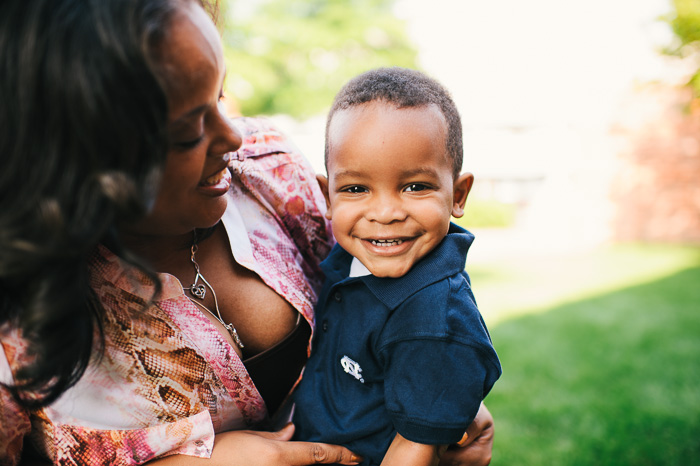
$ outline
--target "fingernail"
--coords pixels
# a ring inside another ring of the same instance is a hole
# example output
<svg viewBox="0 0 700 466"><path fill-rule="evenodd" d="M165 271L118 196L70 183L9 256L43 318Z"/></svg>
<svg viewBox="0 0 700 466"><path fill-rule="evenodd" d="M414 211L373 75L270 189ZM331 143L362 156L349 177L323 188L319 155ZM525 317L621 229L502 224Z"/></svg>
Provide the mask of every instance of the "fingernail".
<svg viewBox="0 0 700 466"><path fill-rule="evenodd" d="M363 461L363 459L362 457L355 454L352 454L350 460L352 462L358 463L358 464Z"/></svg>
<svg viewBox="0 0 700 466"><path fill-rule="evenodd" d="M466 443L469 437L467 432L465 432L462 438L457 443L457 445L461 447L462 446Z"/></svg>

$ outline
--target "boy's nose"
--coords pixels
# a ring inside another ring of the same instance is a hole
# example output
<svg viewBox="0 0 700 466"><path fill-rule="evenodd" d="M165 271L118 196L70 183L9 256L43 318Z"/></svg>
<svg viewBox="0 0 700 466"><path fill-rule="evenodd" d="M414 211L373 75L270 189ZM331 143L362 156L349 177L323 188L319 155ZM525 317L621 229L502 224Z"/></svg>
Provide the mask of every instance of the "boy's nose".
<svg viewBox="0 0 700 466"><path fill-rule="evenodd" d="M406 210L403 207L401 202L393 196L378 196L373 200L372 207L368 211L367 216L368 220L387 224L405 220L407 216Z"/></svg>

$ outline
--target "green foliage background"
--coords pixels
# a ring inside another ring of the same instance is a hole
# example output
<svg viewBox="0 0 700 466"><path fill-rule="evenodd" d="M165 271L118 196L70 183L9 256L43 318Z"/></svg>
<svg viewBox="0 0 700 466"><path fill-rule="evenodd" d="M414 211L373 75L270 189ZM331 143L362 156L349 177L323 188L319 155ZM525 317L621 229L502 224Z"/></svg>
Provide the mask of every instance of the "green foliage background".
<svg viewBox="0 0 700 466"><path fill-rule="evenodd" d="M238 102L241 112L248 115L285 113L295 117L305 117L324 112L341 86L351 77L365 70L380 66L395 66L417 67L417 52L406 33L406 25L393 12L395 0L221 0L219 19L227 51L226 55L228 68L227 93ZM693 56L697 58L697 71L689 82L696 98L700 98L700 0L671 0L672 12L664 18L670 25L678 41L666 48L665 53L684 57ZM246 14L240 14L242 5Z"/></svg>
<svg viewBox="0 0 700 466"><path fill-rule="evenodd" d="M691 87L695 98L700 98L700 0L673 0L674 12L667 19L673 31L679 42L666 50L667 53L683 57L693 56L697 64L696 71L689 81Z"/></svg>
<svg viewBox="0 0 700 466"><path fill-rule="evenodd" d="M494 200L476 199L469 199L466 204L464 217L458 218L453 218L452 221L461 226L467 229L476 228L502 228L513 227L517 210L517 206L513 204L508 204Z"/></svg>
<svg viewBox="0 0 700 466"><path fill-rule="evenodd" d="M416 67L416 50L407 37L405 23L393 14L394 0L226 0L222 5L220 21L226 48L227 72L227 94L236 99L243 115L275 114L282 113L301 118L324 112L330 105L335 94L348 79L365 70L381 66L395 66ZM246 14L238 14L242 2L248 2Z"/></svg>

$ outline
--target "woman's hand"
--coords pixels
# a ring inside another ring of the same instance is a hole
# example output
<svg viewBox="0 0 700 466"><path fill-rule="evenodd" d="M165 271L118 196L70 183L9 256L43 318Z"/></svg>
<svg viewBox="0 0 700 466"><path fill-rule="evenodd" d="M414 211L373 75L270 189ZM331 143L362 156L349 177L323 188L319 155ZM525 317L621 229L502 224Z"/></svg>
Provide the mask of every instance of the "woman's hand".
<svg viewBox="0 0 700 466"><path fill-rule="evenodd" d="M162 458L148 465L171 466L202 465L212 466L219 465L236 466L240 465L251 466L304 466L308 465L337 463L345 465L352 465L357 464L362 460L350 451L342 446L319 443L290 441L294 432L294 426L290 424L276 432L236 431L227 432L216 435L212 454L210 459L206 459L181 455Z"/></svg>
<svg viewBox="0 0 700 466"><path fill-rule="evenodd" d="M491 460L494 434L494 421L491 414L483 403L482 403L476 417L467 429L467 438L456 445L450 446L442 455L438 466L485 466L489 464Z"/></svg>
<svg viewBox="0 0 700 466"><path fill-rule="evenodd" d="M263 432L247 431L229 432L217 437L214 448L215 451L218 442L221 447L226 443L226 448L230 453L226 454L227 464L239 464L249 466L283 466L301 466L305 465L339 463L347 465L358 464L361 460L346 448L340 446L318 443L290 441L294 432L294 426L290 424L276 432ZM240 457L237 463L231 459L235 457Z"/></svg>

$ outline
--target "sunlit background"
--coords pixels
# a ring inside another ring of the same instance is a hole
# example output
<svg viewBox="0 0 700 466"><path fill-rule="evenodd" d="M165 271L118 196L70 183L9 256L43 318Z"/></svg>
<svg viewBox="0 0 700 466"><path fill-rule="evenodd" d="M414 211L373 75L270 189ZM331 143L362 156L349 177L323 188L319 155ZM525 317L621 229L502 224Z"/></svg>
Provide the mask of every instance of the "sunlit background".
<svg viewBox="0 0 700 466"><path fill-rule="evenodd" d="M322 173L325 114L335 93L350 77L371 67L396 65L420 68L449 88L463 117L466 171L474 172L476 180L462 223L477 237L467 262L476 295L504 365L504 375L486 401L498 423L493 465L700 465L700 193L700 106L690 81L700 66L700 0L512 0L490 1L462 0L229 0L222 6L221 23L227 50L227 92L232 113L269 115L288 133L318 171Z"/></svg>

